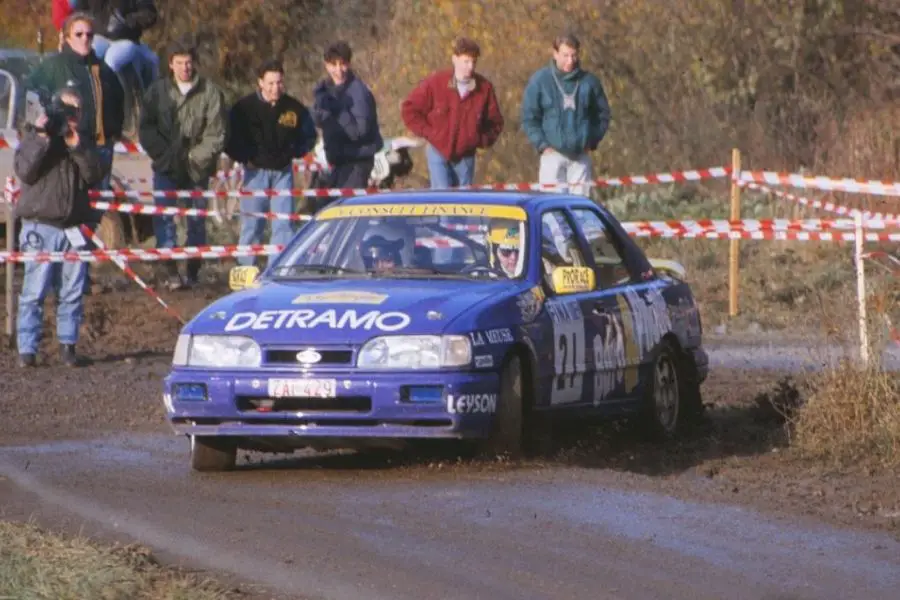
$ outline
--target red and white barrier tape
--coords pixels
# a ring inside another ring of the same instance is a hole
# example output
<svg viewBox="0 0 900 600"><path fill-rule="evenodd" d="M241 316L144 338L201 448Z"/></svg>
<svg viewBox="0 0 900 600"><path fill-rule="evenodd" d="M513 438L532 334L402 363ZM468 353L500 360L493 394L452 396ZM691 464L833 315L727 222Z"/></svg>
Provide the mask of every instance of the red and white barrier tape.
<svg viewBox="0 0 900 600"><path fill-rule="evenodd" d="M115 257L111 259L126 275L140 287L158 303L171 315L175 317L181 324L185 324L186 322L177 311L176 311L161 298L154 289L144 282L142 278L131 268L127 261L119 257ZM103 242L91 229L83 224L80 229L85 236L89 237L96 246L103 251L108 250Z"/></svg>
<svg viewBox="0 0 900 600"><path fill-rule="evenodd" d="M0 262L92 262L100 262L113 261L119 258L130 261L142 261L146 262L170 260L209 259L248 256L264 256L276 254L282 250L282 245L245 245L243 246L205 246L174 248L97 250L65 252L0 252Z"/></svg>
<svg viewBox="0 0 900 600"><path fill-rule="evenodd" d="M148 155L141 144L125 140L116 142L113 147L113 152L117 154L129 154ZM317 161L313 154L308 154L302 158L297 160L294 164L295 171L317 171L327 166ZM15 150L19 144L18 135L12 137L0 132L0 150L7 149L11 149Z"/></svg>
<svg viewBox="0 0 900 600"><path fill-rule="evenodd" d="M663 231L657 230L641 230L628 233L633 237L651 237L689 239L701 238L706 239L766 240L775 241L829 241L833 242L848 241L855 241L855 232L824 232L772 230L760 230L754 231L738 230L726 231L704 230ZM866 242L900 242L900 233L874 233L864 233L863 238Z"/></svg>
<svg viewBox="0 0 900 600"><path fill-rule="evenodd" d="M715 219L701 219L695 220L635 221L622 222L622 226L628 231L641 231L645 230L658 231L809 231L854 230L856 225L854 220L850 219L745 219L737 220ZM900 223L889 222L880 220L864 220L863 229L893 229L900 228Z"/></svg>
<svg viewBox="0 0 900 600"><path fill-rule="evenodd" d="M834 178L823 176L808 176L792 173L782 173L770 171L741 171L737 179L742 182L770 184L831 191L839 191L877 195L900 196L900 183L896 182L872 180L861 180L849 178Z"/></svg>
<svg viewBox="0 0 900 600"><path fill-rule="evenodd" d="M769 187L761 184L741 181L740 186L774 195L778 197L790 200L811 208L819 209L836 214L853 216L859 213L866 220L881 220L895 222L900 222L900 214L893 214L860 210L836 204L832 202L825 202L817 200L813 200Z"/></svg>
<svg viewBox="0 0 900 600"><path fill-rule="evenodd" d="M106 190L89 190L89 197L94 198L167 198L172 199L246 197L264 197L268 198L277 197L333 197L370 195L387 191L382 189L372 188L301 189L297 188L288 190L277 190L273 189L261 190L156 190L149 191L133 190L120 191Z"/></svg>

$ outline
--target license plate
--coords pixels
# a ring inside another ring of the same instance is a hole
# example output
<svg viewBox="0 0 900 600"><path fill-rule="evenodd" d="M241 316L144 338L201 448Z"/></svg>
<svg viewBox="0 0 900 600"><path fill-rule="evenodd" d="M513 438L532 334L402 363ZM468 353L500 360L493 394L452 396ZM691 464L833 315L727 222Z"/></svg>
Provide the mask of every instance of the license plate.
<svg viewBox="0 0 900 600"><path fill-rule="evenodd" d="M296 397L315 397L326 398L335 397L336 393L336 379L269 379L268 384L268 395L273 398Z"/></svg>

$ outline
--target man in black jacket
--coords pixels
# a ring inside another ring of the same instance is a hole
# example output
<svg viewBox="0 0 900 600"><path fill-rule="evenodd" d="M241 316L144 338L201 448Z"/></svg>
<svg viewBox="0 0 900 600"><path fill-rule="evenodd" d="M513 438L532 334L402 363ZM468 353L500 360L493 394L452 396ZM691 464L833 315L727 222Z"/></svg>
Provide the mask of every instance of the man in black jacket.
<svg viewBox="0 0 900 600"><path fill-rule="evenodd" d="M240 99L230 111L230 134L226 152L235 161L244 165L244 188L248 190L287 190L288 194L270 197L241 197L241 213L273 212L290 214L294 212L293 189L293 159L304 157L313 147L317 138L315 126L309 111L300 101L285 93L283 65L276 59L263 64L258 70L258 90ZM266 219L242 214L239 244L244 245L262 243ZM277 218L271 222L271 244L288 244L294 233L292 220ZM255 257L239 257L239 264L252 266Z"/></svg>
<svg viewBox="0 0 900 600"><path fill-rule="evenodd" d="M21 195L15 210L22 223L20 235L20 250L24 252L67 252L84 249L87 243L78 227L91 220L88 191L104 177L106 169L103 160L93 144L85 143L78 130L81 101L77 90L69 88L56 93L47 115L41 116L25 132L14 156L14 172L22 183ZM83 316L83 297L87 262L26 262L17 318L17 340L20 367L34 367L42 335L44 301L52 286L57 294L57 333L63 363L69 366L78 365L75 349Z"/></svg>
<svg viewBox="0 0 900 600"><path fill-rule="evenodd" d="M74 9L90 13L95 19L97 30L93 43L93 47L98 56L117 73L121 73L122 69L129 64L134 64L145 90L159 75L159 58L147 45L141 42L141 37L144 32L155 25L158 19L158 11L153 0L74 0Z"/></svg>
<svg viewBox="0 0 900 600"><path fill-rule="evenodd" d="M346 42L337 42L327 48L324 54L325 66L328 76L316 86L314 91L315 101L313 114L316 124L322 131L325 153L331 168L330 176L327 181L327 187L338 188L366 188L374 163L374 156L382 149L384 142L379 129L376 101L369 88L351 70L352 50Z"/></svg>

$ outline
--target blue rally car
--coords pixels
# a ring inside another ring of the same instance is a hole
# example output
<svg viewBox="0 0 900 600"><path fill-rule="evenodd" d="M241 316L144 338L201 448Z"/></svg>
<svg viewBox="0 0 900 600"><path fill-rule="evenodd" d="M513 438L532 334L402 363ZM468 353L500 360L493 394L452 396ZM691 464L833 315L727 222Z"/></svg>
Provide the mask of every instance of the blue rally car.
<svg viewBox="0 0 900 600"><path fill-rule="evenodd" d="M238 449L283 452L303 448L355 448L428 439L460 440L492 453L520 453L538 429L561 415L638 418L663 437L671 436L701 411L700 387L709 369L699 312L679 264L649 260L608 211L587 198L568 194L453 191L393 192L340 200L319 211L260 275L255 267L234 267L229 278L234 292L210 304L185 326L175 346L172 369L164 381L164 403L170 425L191 439L191 464L196 471L233 469Z"/></svg>

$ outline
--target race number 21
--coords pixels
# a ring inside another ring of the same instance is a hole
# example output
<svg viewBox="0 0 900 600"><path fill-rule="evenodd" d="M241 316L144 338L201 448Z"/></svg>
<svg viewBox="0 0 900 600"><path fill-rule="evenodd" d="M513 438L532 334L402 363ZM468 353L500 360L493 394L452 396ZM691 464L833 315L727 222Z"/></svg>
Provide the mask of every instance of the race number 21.
<svg viewBox="0 0 900 600"><path fill-rule="evenodd" d="M551 391L551 404L564 404L582 401L585 366L585 337L584 320L579 304L575 301L551 303L547 307L553 323L554 363L554 376Z"/></svg>

